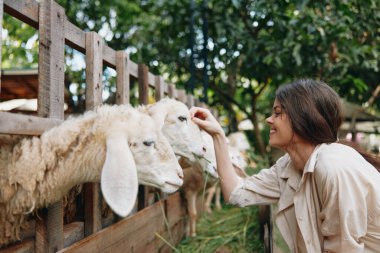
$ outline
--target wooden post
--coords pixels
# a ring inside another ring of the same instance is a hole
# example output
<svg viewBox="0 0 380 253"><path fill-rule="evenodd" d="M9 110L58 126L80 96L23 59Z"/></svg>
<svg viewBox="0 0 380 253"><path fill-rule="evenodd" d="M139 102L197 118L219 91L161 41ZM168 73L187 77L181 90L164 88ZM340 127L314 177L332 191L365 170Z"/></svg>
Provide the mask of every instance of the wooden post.
<svg viewBox="0 0 380 253"><path fill-rule="evenodd" d="M129 64L129 56L123 51L117 51L116 54L116 70L117 74L116 85L116 103L119 104L129 104L130 102L130 78L129 67L128 62Z"/></svg>
<svg viewBox="0 0 380 253"><path fill-rule="evenodd" d="M102 91L103 87L102 83L103 67L103 59L102 52L103 44L102 39L96 32L87 32L86 35L86 85L86 110L92 110L96 107L102 104ZM84 202L85 236L88 236L100 230L101 228L101 221L100 188L99 183L86 183L84 186Z"/></svg>
<svg viewBox="0 0 380 253"><path fill-rule="evenodd" d="M148 78L149 70L147 66L143 64L139 64L138 67L138 73L139 95L139 104L143 104L144 105L148 104L149 94L149 82ZM140 210L148 206L154 202L154 194L153 197L149 194L150 188L149 190L150 187L140 185L139 187L138 202L138 210Z"/></svg>
<svg viewBox="0 0 380 253"><path fill-rule="evenodd" d="M186 91L183 89L179 89L178 88L177 93L178 100L184 103L186 102Z"/></svg>
<svg viewBox="0 0 380 253"><path fill-rule="evenodd" d="M168 96L171 98L176 98L177 96L176 88L175 88L174 84L169 84L168 87Z"/></svg>
<svg viewBox="0 0 380 253"><path fill-rule="evenodd" d="M0 33L0 94L1 92L1 71L2 73L1 69L2 57L1 59L2 53L2 33ZM2 32L2 27L3 13L3 9L4 3L3 5L3 0L0 0L0 24L1 30Z"/></svg>
<svg viewBox="0 0 380 253"><path fill-rule="evenodd" d="M194 96L189 94L188 96L187 94L187 102L186 103L189 108L193 107L194 105Z"/></svg>
<svg viewBox="0 0 380 253"><path fill-rule="evenodd" d="M139 104L144 104L144 105L148 104L149 93L149 89L148 76L149 70L147 66L143 64L139 64L138 67L138 73L139 93Z"/></svg>
<svg viewBox="0 0 380 253"><path fill-rule="evenodd" d="M165 84L162 77L160 76L155 76L155 100L157 101L161 100L164 96L165 87L164 84Z"/></svg>
<svg viewBox="0 0 380 253"><path fill-rule="evenodd" d="M38 116L60 119L64 119L64 25L66 17L64 9L52 0L45 0L40 2L39 7L39 79L38 102ZM43 215L45 219L37 219L36 230L36 235L35 252L55 252L63 248L63 213L62 200L51 205Z"/></svg>

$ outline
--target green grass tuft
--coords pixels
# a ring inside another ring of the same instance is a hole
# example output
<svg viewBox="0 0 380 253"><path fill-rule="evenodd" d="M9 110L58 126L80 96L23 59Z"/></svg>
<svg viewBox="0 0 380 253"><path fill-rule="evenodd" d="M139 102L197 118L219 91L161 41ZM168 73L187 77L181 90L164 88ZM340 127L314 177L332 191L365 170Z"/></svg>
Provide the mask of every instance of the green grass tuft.
<svg viewBox="0 0 380 253"><path fill-rule="evenodd" d="M218 249L222 252L240 253L263 252L263 243L259 240L257 207L250 207L242 208L234 207L227 205L229 206L224 206L222 210L218 211L215 210L211 215L205 214L199 219L197 226L197 236L193 238L186 238L178 245L177 250L182 253L213 253ZM221 251L222 247L224 251Z"/></svg>

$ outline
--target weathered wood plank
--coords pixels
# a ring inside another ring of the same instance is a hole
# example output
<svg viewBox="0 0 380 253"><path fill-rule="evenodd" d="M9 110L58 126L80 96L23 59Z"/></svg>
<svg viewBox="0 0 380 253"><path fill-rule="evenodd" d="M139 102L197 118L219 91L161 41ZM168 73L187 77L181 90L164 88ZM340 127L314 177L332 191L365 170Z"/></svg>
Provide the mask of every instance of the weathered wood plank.
<svg viewBox="0 0 380 253"><path fill-rule="evenodd" d="M166 227L161 207L159 202L158 202L144 209L132 216L130 216L113 225L98 232L58 252L66 252L131 252L135 253L158 252L159 248L163 247L164 242L156 236L156 233L164 237L167 242L171 240ZM184 228L180 222L172 225L173 232L172 233L172 237L177 243L182 237L184 232ZM174 198L178 201L179 193L177 193L170 196L168 199Z"/></svg>
<svg viewBox="0 0 380 253"><path fill-rule="evenodd" d="M3 13L3 7L4 5L3 0L0 0L0 27L2 27ZM2 32L0 35L0 64L2 61L2 56L1 58L2 54ZM1 63L0 66L0 93L1 91L1 72L2 74L1 67Z"/></svg>
<svg viewBox="0 0 380 253"><path fill-rule="evenodd" d="M64 236L64 247L68 247L70 245L84 238L84 226L83 222L73 222L65 225L63 230ZM32 238L29 238L3 249L0 249L0 253L35 253L35 240ZM32 222L27 232L23 231L24 234L27 234L31 237L35 237L35 224L36 223Z"/></svg>
<svg viewBox="0 0 380 253"><path fill-rule="evenodd" d="M49 129L62 123L64 121L62 120L49 118L45 118L34 116L23 115L19 114L4 112L0 112L0 133L10 134L31 135L40 135L45 131Z"/></svg>
<svg viewBox="0 0 380 253"><path fill-rule="evenodd" d="M86 97L86 110L91 110L102 104L102 93L103 87L102 83L103 67L102 54L103 56L103 42L101 37L96 32L87 32L86 35ZM101 212L100 189L99 183L86 183L84 186L84 214L85 222L84 229L85 237L95 233L101 229Z"/></svg>
<svg viewBox="0 0 380 253"><path fill-rule="evenodd" d="M103 68L103 60L102 62L103 54L103 42L101 37L95 32L87 32L85 37L86 43L86 105L86 110L93 110L97 106L102 105L102 94L103 86L102 82Z"/></svg>
<svg viewBox="0 0 380 253"><path fill-rule="evenodd" d="M163 78L160 76L155 76L155 82L154 80L155 86L155 100L157 101L161 100L164 96L165 89L164 84L165 84Z"/></svg>
<svg viewBox="0 0 380 253"><path fill-rule="evenodd" d="M116 68L116 51L105 44L103 44L102 50L103 58L105 65L110 67L114 69Z"/></svg>
<svg viewBox="0 0 380 253"><path fill-rule="evenodd" d="M64 31L64 22L66 18L64 9L52 0L44 0L40 2L39 9L39 76L38 99L38 115L44 117L63 119L64 117L64 35L62 31ZM46 220L37 220L36 227L36 231L39 231L36 236L36 245L35 243L36 252L55 252L63 247L63 210L62 201L58 201L50 206L45 214Z"/></svg>
<svg viewBox="0 0 380 253"><path fill-rule="evenodd" d="M190 94L188 95L187 96L187 101L186 103L189 108L193 107L195 102L194 101L194 96Z"/></svg>
<svg viewBox="0 0 380 253"><path fill-rule="evenodd" d="M67 247L80 240L84 238L84 223L82 222L73 222L64 226L64 247Z"/></svg>
<svg viewBox="0 0 380 253"><path fill-rule="evenodd" d="M52 0L45 0L40 3L39 22L39 65L38 112L39 116L54 118L63 119L64 115L64 37L62 32L64 28L65 13L63 8L57 4Z"/></svg>
<svg viewBox="0 0 380 253"><path fill-rule="evenodd" d="M20 243L15 244L3 249L0 249L0 253L34 253L35 251L35 241L32 239L27 239Z"/></svg>
<svg viewBox="0 0 380 253"><path fill-rule="evenodd" d="M65 36L65 43L69 46L75 49L84 54L85 54L86 32L83 31L79 28L73 24L67 19L65 21L65 28L64 32Z"/></svg>
<svg viewBox="0 0 380 253"><path fill-rule="evenodd" d="M139 64L138 67L138 74L139 96L139 104L147 105L148 104L149 94L149 82L148 78L149 70L147 66L143 64ZM149 187L147 186L139 186L138 201L138 209L140 210L148 206L152 203L151 199L152 199L149 195ZM153 197L153 202L154 200L154 195Z"/></svg>
<svg viewBox="0 0 380 253"><path fill-rule="evenodd" d="M168 96L171 98L177 98L177 94L176 89L174 84L168 84Z"/></svg>
<svg viewBox="0 0 380 253"><path fill-rule="evenodd" d="M144 104L144 105L148 104L149 88L148 75L149 71L147 66L143 64L139 64L138 67L138 73L139 93L139 104Z"/></svg>
<svg viewBox="0 0 380 253"><path fill-rule="evenodd" d="M117 74L116 85L116 104L129 104L130 102L130 83L129 62L129 56L123 51L117 51L116 54L116 70Z"/></svg>
<svg viewBox="0 0 380 253"><path fill-rule="evenodd" d="M22 21L28 24L37 29L38 29L38 18L39 20L38 11L38 2L34 0L14 1L16 0L4 0L4 11L12 16L17 18Z"/></svg>
<svg viewBox="0 0 380 253"><path fill-rule="evenodd" d="M183 89L178 89L177 92L177 96L178 100L184 103L186 102L186 91Z"/></svg>

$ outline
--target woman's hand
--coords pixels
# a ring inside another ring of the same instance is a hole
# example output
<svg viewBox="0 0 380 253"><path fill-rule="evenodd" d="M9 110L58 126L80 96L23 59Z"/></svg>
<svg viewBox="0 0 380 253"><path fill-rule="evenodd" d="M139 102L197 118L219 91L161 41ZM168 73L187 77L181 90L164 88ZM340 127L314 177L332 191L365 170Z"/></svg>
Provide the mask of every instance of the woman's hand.
<svg viewBox="0 0 380 253"><path fill-rule="evenodd" d="M208 109L197 107L192 107L190 110L190 114L191 118L200 128L204 130L212 136L219 135L220 135L224 136L224 132L218 121L215 118Z"/></svg>

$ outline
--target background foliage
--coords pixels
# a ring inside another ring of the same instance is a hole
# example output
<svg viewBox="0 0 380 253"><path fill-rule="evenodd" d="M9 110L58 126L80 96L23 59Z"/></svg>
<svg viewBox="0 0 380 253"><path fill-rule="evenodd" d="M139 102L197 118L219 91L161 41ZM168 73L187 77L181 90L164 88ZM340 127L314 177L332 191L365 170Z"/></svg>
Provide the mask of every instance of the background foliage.
<svg viewBox="0 0 380 253"><path fill-rule="evenodd" d="M189 84L190 76L191 36L190 21L194 22L195 94L202 99L207 99L211 107L217 109L225 124L227 132L236 131L238 122L246 118L250 119L254 126L254 142L259 153L265 154L265 141L262 136L262 122L270 112L276 87L297 78L307 77L323 79L336 89L340 95L350 101L378 110L380 109L380 101L374 92L380 83L379 67L380 23L379 0L359 1L342 1L228 0L224 1L212 0L194 0L194 6L191 1L177 0L139 0L119 1L113 0L103 1L57 0L64 7L69 20L82 29L96 31L103 36L108 45L117 50L126 50L134 62L147 64L153 73L163 75L167 81L191 90ZM4 30L8 33L3 46L3 67L35 67L37 63L37 42L36 31L5 15L4 20ZM83 97L84 79L82 70L78 75L67 70L68 92L76 97L71 106L80 106L80 102ZM204 69L205 47L207 45L207 65ZM71 57L76 53L68 48L66 56ZM202 86L207 74L207 92ZM207 37L203 32L207 26ZM75 87L70 87L70 83L76 83Z"/></svg>

